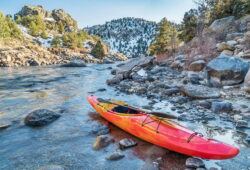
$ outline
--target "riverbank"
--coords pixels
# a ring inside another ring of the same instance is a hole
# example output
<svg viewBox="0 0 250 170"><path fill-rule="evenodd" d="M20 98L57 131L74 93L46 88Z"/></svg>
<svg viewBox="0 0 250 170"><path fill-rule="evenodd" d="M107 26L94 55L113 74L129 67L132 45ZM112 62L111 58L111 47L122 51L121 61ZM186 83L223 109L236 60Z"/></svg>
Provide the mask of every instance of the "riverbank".
<svg viewBox="0 0 250 170"><path fill-rule="evenodd" d="M1 124L10 124L7 128L1 129L0 134L0 147L2 148L0 152L0 169L41 169L47 166L56 165L65 169L143 169L143 168L157 165L158 168L167 169L185 169L188 156L178 154L140 140L121 130L100 117L87 102L86 97L89 94L120 100L141 107L146 107L150 106L154 110L159 110L171 113L181 117L183 114L171 110L175 104L166 100L161 101L157 99L152 100L135 94L130 94L122 93L114 88L104 84L106 80L113 77L109 74L111 68L115 68L115 64L103 64L101 65L91 64L87 67L77 68L49 67L31 67L12 69L14 68L1 68L0 76L1 78L0 88L1 92L0 97L0 120ZM246 133L250 132L244 128L244 133L235 128L234 124L220 117L221 114L215 114L215 119L209 120L205 123L202 120L196 121L200 116L193 115L195 121L189 120L177 120L180 124L214 138L233 145L239 147L241 152L236 158L222 161L203 160L207 169L212 167L228 169L235 167L238 169L247 169L249 166L248 162L249 145L245 143ZM47 109L61 114L60 118L49 124L41 127L30 127L24 124L24 119L30 112L39 109ZM126 138L134 140L138 145L120 152L125 156L121 159L116 161L106 160L106 157L115 151L119 148L119 140ZM97 151L93 149L93 144L98 136L105 134L111 137L113 141L110 145Z"/></svg>

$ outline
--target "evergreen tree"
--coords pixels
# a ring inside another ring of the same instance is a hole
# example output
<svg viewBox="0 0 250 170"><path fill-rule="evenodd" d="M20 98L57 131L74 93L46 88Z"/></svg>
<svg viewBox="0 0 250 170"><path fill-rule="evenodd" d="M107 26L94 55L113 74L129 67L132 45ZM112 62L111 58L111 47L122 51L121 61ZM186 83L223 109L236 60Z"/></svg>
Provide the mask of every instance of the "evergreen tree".
<svg viewBox="0 0 250 170"><path fill-rule="evenodd" d="M160 23L157 29L158 32L154 40L151 44L149 48L149 54L152 55L159 54L163 54L170 51L169 46L173 37L175 37L176 36L172 34L176 32L177 32L175 25L170 22L165 18L163 18Z"/></svg>
<svg viewBox="0 0 250 170"><path fill-rule="evenodd" d="M51 45L56 48L60 48L61 46L61 38L59 36L55 36L51 42Z"/></svg>
<svg viewBox="0 0 250 170"><path fill-rule="evenodd" d="M105 57L104 48L101 41L100 40L98 41L97 42L93 49L92 48L91 54L97 58L102 59Z"/></svg>
<svg viewBox="0 0 250 170"><path fill-rule="evenodd" d="M181 26L181 32L179 38L184 41L187 42L191 40L192 40L192 38L196 36L197 30L198 13L199 12L195 9L192 9L190 10L184 14L184 16Z"/></svg>
<svg viewBox="0 0 250 170"><path fill-rule="evenodd" d="M31 21L29 27L29 34L36 37L39 36L39 28L35 23L34 21Z"/></svg>

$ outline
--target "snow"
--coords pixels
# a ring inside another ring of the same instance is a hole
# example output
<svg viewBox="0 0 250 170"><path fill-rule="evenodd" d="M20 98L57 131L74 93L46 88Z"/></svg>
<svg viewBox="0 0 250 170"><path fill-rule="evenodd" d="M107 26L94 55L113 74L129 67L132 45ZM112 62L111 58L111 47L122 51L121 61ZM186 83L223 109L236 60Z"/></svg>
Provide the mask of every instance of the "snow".
<svg viewBox="0 0 250 170"><path fill-rule="evenodd" d="M129 57L145 56L147 50L153 39L156 32L157 23L152 22L141 19L135 18L121 18L123 19L114 20L107 22L103 25L98 25L91 27L85 29L87 32L93 35L97 35L101 37L110 47L110 51L114 53L122 53Z"/></svg>
<svg viewBox="0 0 250 170"><path fill-rule="evenodd" d="M147 75L146 71L143 69L142 69L138 71L137 74L143 77L146 77Z"/></svg>

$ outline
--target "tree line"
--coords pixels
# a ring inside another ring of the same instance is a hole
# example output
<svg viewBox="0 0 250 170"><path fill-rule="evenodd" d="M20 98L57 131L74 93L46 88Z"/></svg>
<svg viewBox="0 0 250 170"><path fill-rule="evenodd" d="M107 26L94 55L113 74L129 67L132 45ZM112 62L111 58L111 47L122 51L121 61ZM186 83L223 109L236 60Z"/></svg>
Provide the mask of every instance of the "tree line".
<svg viewBox="0 0 250 170"><path fill-rule="evenodd" d="M157 29L157 33L148 50L149 55L155 55L175 52L176 49L181 41L188 42L192 40L195 36L200 35L205 28L206 28L215 20L230 16L234 16L238 18L242 17L250 13L250 0L196 0L197 8L191 9L185 13L182 21L180 25L172 23L165 18L161 20L159 24Z"/></svg>

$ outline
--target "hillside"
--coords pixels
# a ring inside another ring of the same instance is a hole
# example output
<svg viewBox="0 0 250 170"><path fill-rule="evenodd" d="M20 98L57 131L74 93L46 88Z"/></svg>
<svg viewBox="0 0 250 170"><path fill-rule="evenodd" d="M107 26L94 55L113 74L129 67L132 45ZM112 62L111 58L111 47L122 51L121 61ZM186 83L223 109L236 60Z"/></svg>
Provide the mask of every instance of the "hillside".
<svg viewBox="0 0 250 170"><path fill-rule="evenodd" d="M24 6L21 10L12 17L9 15L4 16L0 11L0 22L2 26L0 26L0 67L9 67L46 65L61 64L69 63L74 60L80 60L85 62L108 63L118 60L126 60L126 57L120 54L111 53L107 44L99 37L92 35L90 35L83 30L79 29L76 21L67 13L61 9L55 9L50 12L46 10L41 6Z"/></svg>
<svg viewBox="0 0 250 170"><path fill-rule="evenodd" d="M127 17L129 18L124 18L113 20L102 25L98 25L90 27L83 29L85 30L91 35L96 35L100 37L109 45L112 52L116 52L125 54L128 57L132 57L145 56L148 48L155 35L156 31L157 24L155 22L147 21L143 19L135 18L131 18Z"/></svg>

